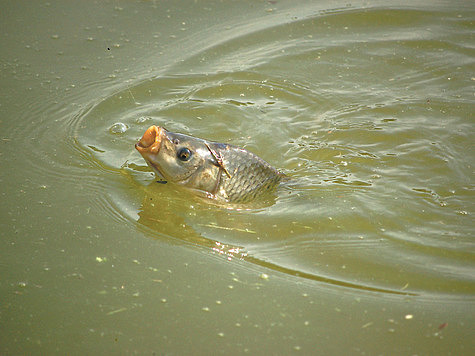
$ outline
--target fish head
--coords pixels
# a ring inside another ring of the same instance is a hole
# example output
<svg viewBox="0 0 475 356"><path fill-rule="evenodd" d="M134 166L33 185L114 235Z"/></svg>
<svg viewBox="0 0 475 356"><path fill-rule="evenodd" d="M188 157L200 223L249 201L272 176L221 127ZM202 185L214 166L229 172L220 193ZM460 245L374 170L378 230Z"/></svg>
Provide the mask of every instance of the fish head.
<svg viewBox="0 0 475 356"><path fill-rule="evenodd" d="M215 187L219 171L210 153L204 140L182 134L171 132L162 127L156 126L150 126L141 139L136 143L135 147L155 173L158 179L177 183L192 188L205 191L209 191Z"/></svg>

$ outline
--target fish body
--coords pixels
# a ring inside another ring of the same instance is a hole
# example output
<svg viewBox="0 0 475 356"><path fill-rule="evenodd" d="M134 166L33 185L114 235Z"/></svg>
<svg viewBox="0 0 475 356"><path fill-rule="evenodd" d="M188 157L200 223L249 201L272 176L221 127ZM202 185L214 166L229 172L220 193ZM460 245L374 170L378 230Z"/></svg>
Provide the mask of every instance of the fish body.
<svg viewBox="0 0 475 356"><path fill-rule="evenodd" d="M135 146L160 181L169 181L184 186L210 198L233 203L243 203L251 201L263 193L274 190L285 176L265 161L254 154L237 146L209 141L178 133L173 133L161 127L151 126Z"/></svg>

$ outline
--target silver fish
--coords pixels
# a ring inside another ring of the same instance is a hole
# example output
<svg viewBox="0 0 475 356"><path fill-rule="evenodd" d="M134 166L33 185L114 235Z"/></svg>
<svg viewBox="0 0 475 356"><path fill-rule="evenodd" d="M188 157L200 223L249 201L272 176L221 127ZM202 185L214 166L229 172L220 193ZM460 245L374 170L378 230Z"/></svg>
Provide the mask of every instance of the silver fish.
<svg viewBox="0 0 475 356"><path fill-rule="evenodd" d="M214 199L232 203L243 203L251 201L263 193L274 190L285 175L254 154L241 148L232 145L214 142L177 133L172 133L162 127L150 126L135 147L155 173L158 179L162 181L169 181L190 188L199 194Z"/></svg>

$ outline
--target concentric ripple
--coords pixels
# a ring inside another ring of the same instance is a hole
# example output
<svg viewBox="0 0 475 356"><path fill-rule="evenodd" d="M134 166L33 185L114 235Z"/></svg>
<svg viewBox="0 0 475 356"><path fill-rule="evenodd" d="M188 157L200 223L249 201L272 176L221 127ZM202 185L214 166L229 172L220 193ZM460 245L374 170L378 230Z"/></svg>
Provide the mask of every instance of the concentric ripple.
<svg viewBox="0 0 475 356"><path fill-rule="evenodd" d="M435 57L436 46L453 55L467 51L455 38L445 38L442 44L437 31L427 32L424 12L413 11L413 22L402 32L393 28L402 13L385 9L373 9L349 16L345 11L330 12L285 22L280 25L234 35L211 44L167 69L166 73L125 84L116 94L99 99L67 121L59 133L72 147L68 178L75 179L86 171L88 194L111 191L101 202L111 215L132 223L136 220L156 237L166 236L208 248L229 258L242 258L260 269L264 266L292 276L368 291L409 294L472 292L465 282L475 280L463 263L474 257L465 250L473 244L466 238L467 228L458 234L458 226L464 226L464 198L456 193L470 188L465 177L469 170L459 147L461 140L468 148L470 139L462 114L471 110L465 102L460 103L460 111L450 116L452 130L447 131L447 114L443 112L440 93L452 90L445 79L456 68L466 68L472 61L453 62ZM186 134L241 146L257 154L292 177L292 181L284 185L274 205L258 209L228 209L210 204L184 194L169 185L154 184L152 175L141 158L134 150L134 143L152 123ZM419 56L408 58L414 47L420 48ZM454 88L454 97L464 95ZM135 195L123 189L133 187Z"/></svg>

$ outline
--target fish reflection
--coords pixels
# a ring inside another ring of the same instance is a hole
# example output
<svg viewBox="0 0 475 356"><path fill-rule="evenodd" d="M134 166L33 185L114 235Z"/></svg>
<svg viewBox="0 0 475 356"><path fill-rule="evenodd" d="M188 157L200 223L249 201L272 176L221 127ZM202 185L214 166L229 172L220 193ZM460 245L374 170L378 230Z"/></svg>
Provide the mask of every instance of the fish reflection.
<svg viewBox="0 0 475 356"><path fill-rule="evenodd" d="M184 242L188 244L204 248L229 260L242 260L257 266L290 276L341 287L353 289L387 294L413 296L418 294L408 291L382 288L340 280L307 272L253 256L245 247L222 241L230 238L237 241L240 236L259 235L259 231L253 229L252 224L233 220L231 225L227 214L216 214L217 207L208 205L209 203L198 200L188 200L189 194L180 190L159 189L160 185L155 182L146 187L139 216L138 223L152 230L159 236L164 236ZM213 233L221 238L212 238ZM207 221L202 221L204 214Z"/></svg>
<svg viewBox="0 0 475 356"><path fill-rule="evenodd" d="M221 225L217 222L198 223L194 224L197 227L192 227L189 220L195 215L195 207L205 203L201 203L198 199L192 202L194 205L179 204L183 201L180 199L170 199L168 192L157 188L158 184L152 183L146 190L146 194L143 199L138 221L141 224L151 229L160 235L179 239L193 245L209 248L212 252L225 257L229 260L236 258L241 259L246 258L248 254L243 247L221 242L211 238L205 237L196 229L201 227L219 230L236 231L246 231L245 228L231 228ZM182 192L177 190L172 192L180 196Z"/></svg>

